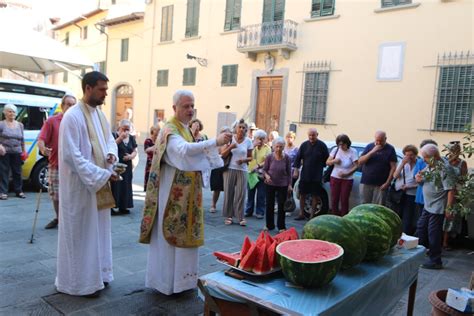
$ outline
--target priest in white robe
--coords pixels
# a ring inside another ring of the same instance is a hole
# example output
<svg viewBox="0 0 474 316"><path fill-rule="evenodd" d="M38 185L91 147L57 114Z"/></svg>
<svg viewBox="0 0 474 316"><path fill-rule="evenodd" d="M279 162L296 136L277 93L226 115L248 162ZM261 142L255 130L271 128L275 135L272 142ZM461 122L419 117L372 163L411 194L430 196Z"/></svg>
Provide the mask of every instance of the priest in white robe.
<svg viewBox="0 0 474 316"><path fill-rule="evenodd" d="M117 159L117 147L109 126L104 115L98 107L103 103L107 93L107 76L95 71L84 75L82 80L83 98L65 114L60 127L59 140L59 212L61 220L59 224L57 262L57 274L55 284L58 291L71 295L91 297L97 297L102 289L113 280L112 265L111 222L110 209L113 205L109 181L114 181L118 178L112 169L112 165Z"/></svg>
<svg viewBox="0 0 474 316"><path fill-rule="evenodd" d="M188 128L188 122L194 117L194 95L189 91L181 90L176 92L173 98L173 108L175 112L175 116L169 120L161 130L158 138L150 173L141 228L140 242L150 244L149 250L145 285L167 295L195 288L197 284L198 270L198 247L204 244L204 217L202 205L202 177L201 172L223 166L223 162L217 148L231 140L232 133L221 133L217 138L196 143L193 138Z"/></svg>

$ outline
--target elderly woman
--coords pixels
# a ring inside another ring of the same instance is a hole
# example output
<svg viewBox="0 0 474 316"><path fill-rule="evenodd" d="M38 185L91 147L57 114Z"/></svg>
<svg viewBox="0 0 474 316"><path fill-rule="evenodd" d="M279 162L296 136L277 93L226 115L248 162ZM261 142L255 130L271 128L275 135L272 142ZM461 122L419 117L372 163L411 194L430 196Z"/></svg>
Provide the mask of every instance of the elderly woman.
<svg viewBox="0 0 474 316"><path fill-rule="evenodd" d="M207 135L201 133L202 129L203 131L203 126L202 122L198 119L192 119L189 123L189 125L188 125L190 129L194 139L196 142L200 142L208 139Z"/></svg>
<svg viewBox="0 0 474 316"><path fill-rule="evenodd" d="M125 172L121 174L123 180L115 182L112 182L112 191L115 199L116 207L118 208L118 212L112 209L111 210L111 215L117 215L128 214L130 213L129 208L133 208L133 200L132 179L133 181L132 161L137 154L137 145L134 136L130 135L131 121L124 119L119 122L118 132L114 134L118 149L118 154L119 162L127 165Z"/></svg>
<svg viewBox="0 0 474 316"><path fill-rule="evenodd" d="M247 165L252 159L252 155L253 145L251 140L247 136L248 125L242 118L232 125L234 136L230 144L223 147L221 151L221 157L225 159L232 154L228 168L223 172L224 188L224 195L223 214L225 218L224 224L229 225L233 224L233 217L236 217L241 226L246 226L246 221L243 216L245 198L246 194L248 166Z"/></svg>
<svg viewBox="0 0 474 316"><path fill-rule="evenodd" d="M224 186L223 177L224 167L220 168L214 169L211 171L210 180L210 188L213 193L212 198L210 210L211 214L216 212L216 207L220 194L220 192L224 190ZM220 133L231 133L230 127L224 126L220 129ZM219 150L223 150L222 146Z"/></svg>
<svg viewBox="0 0 474 316"><path fill-rule="evenodd" d="M468 169L466 161L460 158L461 150L461 146L459 141L452 141L447 145L448 152L446 157L449 163L454 174L451 176L455 178L451 181L454 181L458 186L462 181L462 177L465 177L468 173ZM445 217L443 225L443 250L451 250L450 241L451 238L455 238L457 235L461 234L462 226L462 216L458 213L454 214L451 214L451 216Z"/></svg>
<svg viewBox="0 0 474 316"><path fill-rule="evenodd" d="M3 112L5 119L0 122L0 200L6 200L8 197L9 172L11 171L13 181L13 185L16 197L25 198L25 195L22 191L22 180L21 176L22 160L27 158L24 140L24 131L23 124L15 120L17 113L17 107L12 104L6 104L4 107Z"/></svg>
<svg viewBox="0 0 474 316"><path fill-rule="evenodd" d="M414 170L417 161L418 149L413 145L408 145L403 148L404 157L397 167L393 176L395 180L395 190L403 190L403 193L398 210L402 220L403 232L409 235L414 235L416 228L416 224L418 220L418 213L416 210L415 198L418 184L416 184Z"/></svg>
<svg viewBox="0 0 474 316"><path fill-rule="evenodd" d="M349 210L349 199L353 184L353 174L357 169L358 154L354 148L351 148L351 140L346 134L341 134L336 137L336 146L331 152L326 162L327 166L334 166L330 176L331 204L332 213L336 215L343 216L347 214Z"/></svg>
<svg viewBox="0 0 474 316"><path fill-rule="evenodd" d="M145 166L144 187L144 191L146 191L151 165L155 148L155 143L160 130L160 126L161 125L157 124L150 128L150 137L146 139L145 140L144 145L144 149L147 156L146 164Z"/></svg>
<svg viewBox="0 0 474 316"><path fill-rule="evenodd" d="M285 154L283 150L285 145L285 141L281 136L273 140L273 146L274 152L267 156L265 160L263 169L266 186L266 225L265 229L272 231L275 227L274 219L275 195L278 199L278 207L277 226L280 232L284 231L286 229L285 222L285 216L284 205L288 192L292 192L292 181L291 162L289 156Z"/></svg>
<svg viewBox="0 0 474 316"><path fill-rule="evenodd" d="M249 164L249 179L258 175L263 179L263 167L266 156L271 153L271 149L269 145L265 144L265 140L267 136L266 132L260 129L254 132L254 148L252 152L252 159ZM248 196L245 213L245 217L252 217L255 208L256 218L259 219L263 219L265 212L265 203L266 190L264 181L261 178L256 184L249 181L248 188ZM257 196L256 206L255 204L255 195Z"/></svg>

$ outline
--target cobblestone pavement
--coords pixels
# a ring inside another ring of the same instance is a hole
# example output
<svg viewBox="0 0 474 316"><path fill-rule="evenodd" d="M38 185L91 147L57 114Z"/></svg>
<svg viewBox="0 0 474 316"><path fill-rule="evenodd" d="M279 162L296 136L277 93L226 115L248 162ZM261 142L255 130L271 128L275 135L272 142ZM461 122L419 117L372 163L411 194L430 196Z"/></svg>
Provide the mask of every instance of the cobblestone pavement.
<svg viewBox="0 0 474 316"><path fill-rule="evenodd" d="M141 160L134 177L134 196L135 206L130 215L113 217L112 224L114 271L115 281L96 299L91 299L69 296L56 292L54 285L56 262L57 230L47 230L43 228L53 217L52 205L46 193L41 195L38 219L34 242L29 244L35 214L37 193L29 190L26 201L11 197L6 201L0 201L0 315L176 315L200 315L203 311L203 304L195 290L167 297L144 287L144 283L147 255L147 246L137 243L140 217L144 199L143 184L144 156L140 155ZM238 251L246 234L255 239L264 225L264 220L249 218L247 227L241 227L237 225L225 226L221 214L222 196L218 205L218 212L213 214L209 213L211 194L205 189L204 200L205 214L205 245L199 249L199 274L202 275L223 269L223 266L215 261L212 252L217 250L228 251ZM430 292L437 289L466 286L473 267L474 255L469 255L469 250L456 250L446 254L444 261L447 268L441 271L420 270L415 308L415 315L429 315L431 308L427 298ZM404 315L406 310L407 292L390 315ZM287 227L293 226L300 232L304 224L287 217Z"/></svg>

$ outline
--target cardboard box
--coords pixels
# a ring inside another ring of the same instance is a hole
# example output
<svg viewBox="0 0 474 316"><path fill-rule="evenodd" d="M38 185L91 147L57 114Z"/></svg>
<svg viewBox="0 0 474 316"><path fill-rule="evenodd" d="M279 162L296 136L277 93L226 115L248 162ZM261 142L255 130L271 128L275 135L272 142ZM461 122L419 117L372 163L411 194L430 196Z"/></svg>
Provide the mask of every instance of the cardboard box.
<svg viewBox="0 0 474 316"><path fill-rule="evenodd" d="M468 313L474 313L474 291L470 290L466 288L458 289L453 289L449 288L447 293L446 302L447 305L461 312Z"/></svg>
<svg viewBox="0 0 474 316"><path fill-rule="evenodd" d="M408 249L412 249L417 247L419 242L419 238L412 236L406 235L404 232L398 242L398 247Z"/></svg>

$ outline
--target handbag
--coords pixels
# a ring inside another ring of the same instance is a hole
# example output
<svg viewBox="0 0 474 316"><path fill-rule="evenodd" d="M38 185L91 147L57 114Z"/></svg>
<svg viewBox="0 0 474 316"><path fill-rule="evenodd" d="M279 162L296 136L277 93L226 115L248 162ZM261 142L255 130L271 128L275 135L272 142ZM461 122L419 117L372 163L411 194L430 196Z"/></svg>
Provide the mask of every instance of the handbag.
<svg viewBox="0 0 474 316"><path fill-rule="evenodd" d="M288 192L288 195L286 200L284 204L284 211L287 213L292 213L296 208L296 204L294 199L293 194L292 192Z"/></svg>
<svg viewBox="0 0 474 316"><path fill-rule="evenodd" d="M331 174L334 168L334 164L332 164L332 165L326 168L323 173L323 178L322 176L323 183L329 182L330 180ZM335 160L337 153L339 149L339 147L337 147L334 157Z"/></svg>
<svg viewBox="0 0 474 316"><path fill-rule="evenodd" d="M389 200L390 202L397 205L400 204L402 198L405 192L403 191L405 190L396 190L395 184L396 180L397 179L394 179L391 184L388 190L388 194ZM402 173L403 179L403 183L406 184L405 173L405 171L403 167Z"/></svg>
<svg viewBox="0 0 474 316"><path fill-rule="evenodd" d="M226 156L228 157L222 158L224 163L223 167L219 168L223 171L226 171L228 168L230 164L232 157L232 151L230 151L228 155ZM231 144L230 142L229 146Z"/></svg>

